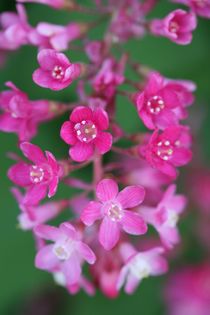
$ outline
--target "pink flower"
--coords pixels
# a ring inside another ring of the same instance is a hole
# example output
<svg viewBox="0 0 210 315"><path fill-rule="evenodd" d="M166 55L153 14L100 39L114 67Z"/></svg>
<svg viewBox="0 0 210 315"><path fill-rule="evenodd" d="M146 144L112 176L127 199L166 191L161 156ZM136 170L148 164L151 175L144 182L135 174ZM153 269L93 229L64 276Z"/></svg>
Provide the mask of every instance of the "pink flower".
<svg viewBox="0 0 210 315"><path fill-rule="evenodd" d="M210 270L209 261L207 261L199 265L191 266L186 266L176 271L170 276L167 284L165 290L165 300L167 304L167 308L168 310L167 314L172 315L209 315L210 305Z"/></svg>
<svg viewBox="0 0 210 315"><path fill-rule="evenodd" d="M210 0L172 0L172 2L184 4L190 7L190 9L196 13L198 15L205 18L210 18Z"/></svg>
<svg viewBox="0 0 210 315"><path fill-rule="evenodd" d="M25 3L29 3L31 2L43 4L50 6L56 9L60 9L64 7L65 5L66 0L17 0L18 2Z"/></svg>
<svg viewBox="0 0 210 315"><path fill-rule="evenodd" d="M176 185L170 185L164 194L161 201L158 204L156 208L142 207L139 212L143 217L147 223L153 225L158 232L163 243L167 248L171 248L180 241L179 233L177 228L177 224L180 215L184 210L186 206L187 201L184 195L175 195Z"/></svg>
<svg viewBox="0 0 210 315"><path fill-rule="evenodd" d="M0 29L2 29L0 32L0 49L9 50L15 50L19 48L21 46L28 43L28 37L27 39L28 32L32 29L30 25L28 24L27 19L26 13L23 6L21 5L17 5L17 14L12 12L5 12L0 15Z"/></svg>
<svg viewBox="0 0 210 315"><path fill-rule="evenodd" d="M62 125L60 134L62 139L68 144L72 145L69 151L70 156L74 161L81 162L85 161L91 158L94 153L95 148L101 155L109 151L111 147L112 143L112 138L111 134L103 131L107 129L109 123L107 114L104 110L99 108L95 110L92 110L88 107L83 106L79 106L73 110L70 116L70 121L67 121Z"/></svg>
<svg viewBox="0 0 210 315"><path fill-rule="evenodd" d="M37 205L47 194L47 189L49 198L55 195L57 188L60 175L61 176L62 172L61 168L52 153L45 151L46 157L43 153L39 147L27 142L20 143L20 147L25 157L29 159L33 163L32 165L21 161L10 168L8 172L8 176L12 182L19 186L27 189L26 194L23 200L23 203L29 205Z"/></svg>
<svg viewBox="0 0 210 315"><path fill-rule="evenodd" d="M7 82L6 85L12 89L9 91L5 91L0 93L0 108L3 113L0 116L0 130L6 132L13 132L17 134L20 141L28 141L32 139L36 135L39 124L50 119L54 116L52 111L50 109L50 101L41 100L35 101L30 101L25 93L20 90L11 82Z"/></svg>
<svg viewBox="0 0 210 315"><path fill-rule="evenodd" d="M68 207L69 202L67 200L63 200L55 202L49 202L43 205L37 206L24 205L24 197L21 193L18 188L14 188L13 187L12 192L18 203L20 208L21 212L18 216L19 227L23 230L30 230L32 229L36 226L45 223L50 220L54 218L61 213L64 208Z"/></svg>
<svg viewBox="0 0 210 315"><path fill-rule="evenodd" d="M70 63L67 57L63 54L50 49L44 49L39 52L38 57L38 61L40 65L40 68L36 70L33 74L33 79L36 84L42 87L47 88L54 90L60 90L65 88L71 84L81 73L81 66L78 64L74 64Z"/></svg>
<svg viewBox="0 0 210 315"><path fill-rule="evenodd" d="M139 116L143 121L146 126L150 129L155 129L156 127L160 129L164 129L168 127L173 125L177 125L180 119L186 118L186 112L184 108L188 105L192 105L191 104L193 100L192 93L188 91L186 87L178 81L167 80L158 73L154 72L149 75L149 80L143 92L137 93L134 97L135 102L138 112Z"/></svg>
<svg viewBox="0 0 210 315"><path fill-rule="evenodd" d="M171 13L163 19L155 19L151 22L150 27L151 32L156 35L159 36L163 36L168 38L172 41L178 44L185 45L191 43L192 39L192 31L194 31L195 30L197 26L197 22L195 14L191 12L189 13L183 10L179 9L178 9L172 12L171 12Z"/></svg>
<svg viewBox="0 0 210 315"><path fill-rule="evenodd" d="M81 271L81 265L85 259L89 264L94 264L96 259L95 255L88 245L87 245L80 240L80 235L72 225L68 222L64 222L58 228L46 225L40 225L35 227L34 231L36 235L42 239L51 241L55 244L48 244L40 249L37 254L35 260L35 264L37 268L50 271L51 272L61 271L64 275L67 286L70 286L76 284L80 281Z"/></svg>
<svg viewBox="0 0 210 315"><path fill-rule="evenodd" d="M36 28L31 31L28 36L29 40L32 44L40 47L41 48L51 48L57 51L60 51L68 49L69 43L74 40L80 37L84 28L84 24L74 23L70 23L70 24L66 26L56 25L44 22L40 22L36 27Z"/></svg>
<svg viewBox="0 0 210 315"><path fill-rule="evenodd" d="M154 168L158 169L165 174L175 179L177 175L176 167L185 165L190 162L192 157L192 153L189 148L191 144L191 135L188 126L173 126L164 130L161 134L156 129L150 138L148 143L139 147L139 153L146 158L146 159Z"/></svg>
<svg viewBox="0 0 210 315"><path fill-rule="evenodd" d="M150 250L145 251L141 252L137 252L130 244L123 244L121 247L121 251L127 252L126 255L130 252L130 256L128 257L124 266L121 270L119 277L117 286L119 291L125 283L125 292L129 294L133 293L144 278L151 276L157 276L166 273L168 269L168 265L166 259L160 255L165 251L162 247L156 247Z"/></svg>
<svg viewBox="0 0 210 315"><path fill-rule="evenodd" d="M118 185L114 180L108 179L104 179L98 183L96 190L96 194L99 201L91 201L87 207L82 211L81 219L86 225L90 226L97 220L102 220L99 232L99 241L106 250L111 250L118 242L120 235L120 230L122 229L126 232L133 235L139 235L147 233L147 227L141 216L135 212L129 211L128 209L138 206L144 200L145 192L143 186L129 186L118 193Z"/></svg>

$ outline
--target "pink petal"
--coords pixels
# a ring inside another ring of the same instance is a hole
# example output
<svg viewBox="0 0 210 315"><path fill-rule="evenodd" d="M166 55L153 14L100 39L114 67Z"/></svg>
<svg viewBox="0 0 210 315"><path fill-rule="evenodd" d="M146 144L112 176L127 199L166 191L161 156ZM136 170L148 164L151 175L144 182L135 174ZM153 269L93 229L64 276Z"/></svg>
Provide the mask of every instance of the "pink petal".
<svg viewBox="0 0 210 315"><path fill-rule="evenodd" d="M154 72L150 75L149 80L145 90L146 92L147 97L149 95L154 95L162 88L163 84L163 77L159 74L160 73Z"/></svg>
<svg viewBox="0 0 210 315"><path fill-rule="evenodd" d="M60 135L63 140L68 144L73 145L77 142L77 138L75 133L74 126L71 121L68 121L64 122L64 123L61 128Z"/></svg>
<svg viewBox="0 0 210 315"><path fill-rule="evenodd" d="M73 225L68 222L63 222L59 227L61 231L65 234L70 238L72 239L76 239L77 235L77 233Z"/></svg>
<svg viewBox="0 0 210 315"><path fill-rule="evenodd" d="M114 199L117 196L118 192L118 186L116 182L114 180L110 179L102 179L98 184L96 188L96 194L98 199L103 202Z"/></svg>
<svg viewBox="0 0 210 315"><path fill-rule="evenodd" d="M40 164L41 163L46 162L46 159L43 152L42 151L39 147L28 142L24 142L20 144L20 147L25 157L36 164Z"/></svg>
<svg viewBox="0 0 210 315"><path fill-rule="evenodd" d="M53 246L55 245L47 245L38 251L38 252L35 259L35 266L40 269L49 270L51 270L55 268L59 263L59 262L58 258L54 255L53 250Z"/></svg>
<svg viewBox="0 0 210 315"><path fill-rule="evenodd" d="M93 120L96 124L98 129L100 130L104 130L108 129L109 125L109 119L106 111L100 108L97 108L93 113Z"/></svg>
<svg viewBox="0 0 210 315"><path fill-rule="evenodd" d="M33 81L38 85L44 88L48 88L56 91L61 90L67 87L72 81L70 79L64 82L59 80L54 79L51 75L51 73L40 68L36 70L35 70L33 74Z"/></svg>
<svg viewBox="0 0 210 315"><path fill-rule="evenodd" d="M99 241L102 246L107 250L111 250L117 243L119 239L120 235L120 230L119 226L117 222L114 222L107 217L105 217L102 222L100 226L99 235Z"/></svg>
<svg viewBox="0 0 210 315"><path fill-rule="evenodd" d="M101 203L95 201L91 201L84 209L80 218L84 224L89 226L93 224L94 222L102 217L101 211L101 207L102 207Z"/></svg>
<svg viewBox="0 0 210 315"><path fill-rule="evenodd" d="M43 224L41 224L34 228L34 233L39 237L46 240L56 241L64 234L56 227Z"/></svg>
<svg viewBox="0 0 210 315"><path fill-rule="evenodd" d="M98 134L94 141L94 143L96 147L100 154L103 154L107 152L111 149L112 143L112 135L110 133L106 132L98 132Z"/></svg>
<svg viewBox="0 0 210 315"><path fill-rule="evenodd" d="M141 216L137 213L129 211L124 211L124 215L121 221L122 226L124 231L130 234L135 235L141 235L146 233L147 231L147 226L145 222Z"/></svg>
<svg viewBox="0 0 210 315"><path fill-rule="evenodd" d="M49 184L49 186L48 197L50 198L56 194L57 189L59 181L59 178L56 176L54 176L52 180Z"/></svg>
<svg viewBox="0 0 210 315"><path fill-rule="evenodd" d="M48 163L52 170L54 174L57 174L59 171L59 165L54 156L51 152L47 151L45 151L46 156L47 160Z"/></svg>
<svg viewBox="0 0 210 315"><path fill-rule="evenodd" d="M125 287L125 292L128 294L132 294L137 288L141 281L141 280L136 277L131 273L129 273L127 277L127 279Z"/></svg>
<svg viewBox="0 0 210 315"><path fill-rule="evenodd" d="M28 164L21 162L14 165L9 169L8 174L9 179L17 185L22 187L26 187L31 185L32 184L30 178L30 167Z"/></svg>
<svg viewBox="0 0 210 315"><path fill-rule="evenodd" d="M79 106L75 108L72 112L70 116L70 121L72 121L74 123L79 123L83 120L91 120L93 119L93 115L92 110L88 107L83 106Z"/></svg>
<svg viewBox="0 0 210 315"><path fill-rule="evenodd" d="M117 197L118 202L119 202L124 209L131 208L138 206L144 200L145 194L145 189L141 186L129 186L120 191Z"/></svg>
<svg viewBox="0 0 210 315"><path fill-rule="evenodd" d="M69 153L70 157L75 161L79 162L83 162L89 160L93 154L94 152L93 145L90 143L86 144L78 141L71 149L70 147Z"/></svg>
<svg viewBox="0 0 210 315"><path fill-rule="evenodd" d="M0 115L0 130L6 132L17 132L19 129L21 120L16 118L12 118L11 115L12 114L5 113Z"/></svg>
<svg viewBox="0 0 210 315"><path fill-rule="evenodd" d="M43 184L34 184L28 189L23 200L23 203L29 205L35 205L39 203L42 199L46 197L47 193L47 185Z"/></svg>
<svg viewBox="0 0 210 315"><path fill-rule="evenodd" d="M189 163L191 161L192 157L192 152L189 150L185 148L177 148L174 152L172 156L171 161L175 166L182 166Z"/></svg>
<svg viewBox="0 0 210 315"><path fill-rule="evenodd" d="M70 63L68 59L64 54L56 52L55 50L49 49L42 49L39 53L37 59L38 57L38 61L42 69L50 71L57 65L62 65L69 66L70 64Z"/></svg>
<svg viewBox="0 0 210 315"><path fill-rule="evenodd" d="M81 273L80 259L79 258L76 254L72 254L70 258L62 264L62 270L65 276L67 283L67 285L71 285L76 284L79 282Z"/></svg>
<svg viewBox="0 0 210 315"><path fill-rule="evenodd" d="M90 264L94 264L96 260L96 257L94 253L90 248L89 246L82 242L77 242L77 249L81 256Z"/></svg>

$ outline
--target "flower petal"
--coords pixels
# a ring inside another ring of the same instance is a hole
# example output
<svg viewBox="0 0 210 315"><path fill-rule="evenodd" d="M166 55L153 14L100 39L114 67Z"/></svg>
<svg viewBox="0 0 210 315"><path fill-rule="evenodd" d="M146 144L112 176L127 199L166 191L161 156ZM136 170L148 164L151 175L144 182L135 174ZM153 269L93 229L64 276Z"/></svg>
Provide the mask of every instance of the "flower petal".
<svg viewBox="0 0 210 315"><path fill-rule="evenodd" d="M91 120L93 119L93 115L92 111L89 107L83 106L79 106L75 108L72 112L70 116L70 121L72 121L74 123L79 123L83 120Z"/></svg>
<svg viewBox="0 0 210 315"><path fill-rule="evenodd" d="M94 152L93 145L90 143L83 143L78 141L71 149L70 147L69 153L70 157L75 161L78 162L82 162L86 161L90 159Z"/></svg>
<svg viewBox="0 0 210 315"><path fill-rule="evenodd" d="M93 120L96 124L98 129L100 130L104 130L108 129L109 125L109 119L106 111L100 108L97 108L93 113Z"/></svg>
<svg viewBox="0 0 210 315"><path fill-rule="evenodd" d="M73 145L77 142L77 138L75 132L73 123L69 121L68 121L64 122L64 123L61 128L60 135L63 140L68 144Z"/></svg>
<svg viewBox="0 0 210 315"><path fill-rule="evenodd" d="M62 236L62 232L56 227L43 224L40 224L34 228L34 231L35 235L43 239L48 240L55 241Z"/></svg>
<svg viewBox="0 0 210 315"><path fill-rule="evenodd" d="M34 184L36 185L32 185L27 191L24 197L23 202L24 204L31 205L37 205L47 194L47 185Z"/></svg>
<svg viewBox="0 0 210 315"><path fill-rule="evenodd" d="M81 219L84 224L89 226L93 224L94 222L102 217L101 210L102 204L98 202L94 201L91 201L84 209L81 215Z"/></svg>
<svg viewBox="0 0 210 315"><path fill-rule="evenodd" d="M47 245L45 246L39 250L35 258L35 266L40 269L49 270L51 270L55 268L59 263L59 262L58 258L54 255L53 250L53 245Z"/></svg>
<svg viewBox="0 0 210 315"><path fill-rule="evenodd" d="M98 184L96 188L96 194L98 199L103 202L114 199L117 196L118 192L118 186L116 182L114 180L110 179L102 179Z"/></svg>
<svg viewBox="0 0 210 315"><path fill-rule="evenodd" d="M147 226L145 222L141 216L137 213L130 211L124 211L124 215L121 221L122 226L124 231L130 234L135 235L141 235L146 233L147 231Z"/></svg>
<svg viewBox="0 0 210 315"><path fill-rule="evenodd" d="M81 256L90 264L94 264L96 260L96 257L93 251L92 251L88 245L82 242L77 242L77 249Z"/></svg>
<svg viewBox="0 0 210 315"><path fill-rule="evenodd" d="M41 149L37 146L28 142L24 142L20 144L20 147L25 157L29 159L31 161L37 164L41 163L46 162L46 158L45 158L44 154Z"/></svg>
<svg viewBox="0 0 210 315"><path fill-rule="evenodd" d="M80 260L77 254L72 254L70 258L62 264L62 270L65 276L67 283L67 285L71 285L79 283L81 272Z"/></svg>
<svg viewBox="0 0 210 315"><path fill-rule="evenodd" d="M118 223L113 221L106 217L105 217L102 222L100 226L99 235L99 241L102 246L107 250L111 250L117 243L119 239L120 235L120 229Z"/></svg>
<svg viewBox="0 0 210 315"><path fill-rule="evenodd" d="M107 152L111 149L112 143L112 135L110 133L106 132L98 132L97 136L94 141L94 143L96 147L100 154L103 154Z"/></svg>
<svg viewBox="0 0 210 315"><path fill-rule="evenodd" d="M117 197L118 202L121 204L124 209L131 208L138 206L144 200L145 194L145 189L141 186L137 186L129 186L120 191Z"/></svg>
<svg viewBox="0 0 210 315"><path fill-rule="evenodd" d="M8 175L9 179L17 185L22 187L26 187L31 185L32 184L30 178L30 167L28 164L21 162L12 166L8 171Z"/></svg>

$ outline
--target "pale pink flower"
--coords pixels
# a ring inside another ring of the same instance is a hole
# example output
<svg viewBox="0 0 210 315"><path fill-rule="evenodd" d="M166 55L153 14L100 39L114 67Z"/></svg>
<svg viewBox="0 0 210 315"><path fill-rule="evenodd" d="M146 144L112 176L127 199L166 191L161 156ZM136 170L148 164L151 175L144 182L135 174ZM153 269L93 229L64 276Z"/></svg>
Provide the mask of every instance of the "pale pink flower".
<svg viewBox="0 0 210 315"><path fill-rule="evenodd" d="M25 157L29 159L33 164L29 164L23 161L21 161L11 167L8 172L8 175L11 181L17 185L26 188L26 195L24 196L23 203L29 205L37 205L47 194L49 198L56 194L59 178L63 173L61 167L56 160L52 153L45 151L45 155L39 147L27 142L20 143L20 147Z"/></svg>
<svg viewBox="0 0 210 315"><path fill-rule="evenodd" d="M186 118L187 114L185 107L191 105L193 101L193 97L191 92L179 81L167 80L158 73L152 72L149 77L148 83L145 87L143 92L139 92L134 96L134 100L136 105L139 116L143 121L147 128L152 129L158 128L163 129L173 125L177 125L180 119Z"/></svg>
<svg viewBox="0 0 210 315"><path fill-rule="evenodd" d="M125 188L120 192L118 192L118 185L113 179L104 179L98 183L96 190L96 194L99 201L91 201L86 208L82 211L81 219L87 226L91 226L96 220L102 220L99 232L99 241L106 250L111 250L117 243L120 237L120 229L124 230L126 233L134 235L141 235L147 233L147 227L141 216L137 212L126 210L136 207L144 200L145 192L143 186L129 186Z"/></svg>
<svg viewBox="0 0 210 315"><path fill-rule="evenodd" d="M188 6L194 12L198 15L205 18L210 18L210 0L171 0L172 2L177 3L184 4Z"/></svg>
<svg viewBox="0 0 210 315"><path fill-rule="evenodd" d="M167 248L171 248L178 243L180 239L179 232L177 226L178 221L181 214L184 210L186 206L187 201L184 195L175 195L176 188L175 184L168 187L161 200L158 204L156 208L144 207L140 208L139 212L147 223L153 225L159 234L161 239L163 243Z"/></svg>
<svg viewBox="0 0 210 315"><path fill-rule="evenodd" d="M28 141L32 139L36 135L39 124L53 118L54 114L50 109L50 101L44 100L30 101L25 93L20 90L11 82L7 82L6 86L11 88L11 90L0 92L0 109L2 113L0 115L0 130L6 132L13 132L17 134L20 141Z"/></svg>
<svg viewBox="0 0 210 315"><path fill-rule="evenodd" d="M78 162L82 162L90 159L94 153L95 149L98 153L103 154L107 152L111 149L112 141L112 137L110 133L102 131L108 129L109 122L107 113L103 110L99 108L95 110L92 110L88 107L83 106L79 106L73 110L70 116L70 121L67 121L62 125L60 134L62 139L68 144L72 146L69 151L69 154L72 159Z"/></svg>
<svg viewBox="0 0 210 315"><path fill-rule="evenodd" d="M60 9L64 7L66 2L66 0L17 0L18 2L25 3L29 3L31 2L43 4L47 5L56 9Z"/></svg>
<svg viewBox="0 0 210 315"><path fill-rule="evenodd" d="M179 269L174 272L169 278L165 288L165 298L167 305L168 310L167 314L172 315L209 315L210 305L210 271L209 260L208 262L193 266L186 266Z"/></svg>
<svg viewBox="0 0 210 315"><path fill-rule="evenodd" d="M80 234L69 222L63 222L59 227L59 228L51 226L45 225L40 225L35 227L34 231L36 235L40 238L49 241L51 241L55 244L48 244L40 249L37 254L35 260L35 264L37 268L50 271L51 272L62 271L65 277L66 285L69 286L74 285L79 283L81 274L81 266L84 260L90 264L94 264L96 259L95 255L88 245L82 242L80 238Z"/></svg>
<svg viewBox="0 0 210 315"><path fill-rule="evenodd" d="M144 278L151 276L157 276L166 273L168 269L168 265L166 259L161 255L164 253L164 249L161 247L156 247L152 249L145 251L141 252L137 252L130 244L121 244L121 252L123 251L127 257L125 264L121 270L117 285L119 291L125 283L125 292L129 294L133 293Z"/></svg>
<svg viewBox="0 0 210 315"><path fill-rule="evenodd" d="M196 16L194 13L190 12L189 13L183 10L179 9L173 11L163 19L155 19L151 21L150 25L150 29L153 34L157 36L161 36L169 38L172 41L178 44L185 45L190 44L192 40L192 32L196 29L197 25L197 21Z"/></svg>
<svg viewBox="0 0 210 315"><path fill-rule="evenodd" d="M12 188L12 193L16 199L19 205L21 212L18 216L18 220L19 226L22 230L29 230L33 229L37 225L45 223L50 220L53 219L62 212L64 208L67 208L69 204L69 200L62 200L53 202L49 202L42 205L36 206L32 206L24 204L24 196L20 191L20 190L16 188Z"/></svg>
<svg viewBox="0 0 210 315"><path fill-rule="evenodd" d="M44 49L39 52L38 57L38 61L41 67L34 71L33 75L33 79L36 84L42 87L47 88L54 90L60 90L65 88L71 84L74 80L78 78L81 72L81 68L80 64L75 64L71 63L68 59L63 53L59 53L53 50L49 49Z"/></svg>
<svg viewBox="0 0 210 315"><path fill-rule="evenodd" d="M190 132L188 126L173 126L165 129L161 134L156 129L150 138L148 143L144 145L139 145L139 152L149 163L153 167L159 170L172 178L176 178L177 174L176 167L180 167L189 163L192 157L192 153L190 149L191 143L192 141Z"/></svg>

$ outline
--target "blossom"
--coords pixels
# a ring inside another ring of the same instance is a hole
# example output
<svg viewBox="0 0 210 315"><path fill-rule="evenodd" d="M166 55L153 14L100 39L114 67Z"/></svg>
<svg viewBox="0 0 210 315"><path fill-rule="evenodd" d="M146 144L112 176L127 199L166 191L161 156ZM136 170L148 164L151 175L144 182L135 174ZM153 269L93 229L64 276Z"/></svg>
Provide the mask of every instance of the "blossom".
<svg viewBox="0 0 210 315"><path fill-rule="evenodd" d="M178 44L185 45L189 44L192 40L192 31L196 30L197 22L196 17L194 13L190 12L190 13L180 9L176 9L178 10L173 11L167 16L163 19L153 19L150 25L150 29L152 33L158 36L163 36L168 38L172 41Z"/></svg>
<svg viewBox="0 0 210 315"><path fill-rule="evenodd" d="M179 233L177 228L177 224L180 215L184 210L186 206L186 199L184 195L176 195L175 193L176 189L176 185L170 185L164 194L162 198L158 204L155 208L144 207L140 208L139 212L143 217L146 222L153 225L158 232L163 243L167 248L171 248L180 241Z"/></svg>
<svg viewBox="0 0 210 315"><path fill-rule="evenodd" d="M81 265L85 259L89 264L94 264L96 259L95 255L88 245L84 243L80 240L80 235L74 227L68 222L63 222L59 227L59 228L46 225L40 225L34 228L34 233L42 239L51 241L55 244L48 244L42 247L38 252L35 259L35 264L37 268L50 271L51 272L62 271L65 277L66 282L68 286L78 284L81 274Z"/></svg>
<svg viewBox="0 0 210 315"><path fill-rule="evenodd" d="M81 73L81 65L77 64L70 63L67 57L63 54L50 49L42 49L38 54L38 61L41 67L34 71L33 75L33 79L36 84L42 87L47 88L54 90L60 90L65 88L71 84Z"/></svg>
<svg viewBox="0 0 210 315"><path fill-rule="evenodd" d="M27 19L26 13L23 6L21 5L17 5L17 13L9 12L5 12L1 14L0 15L0 29L2 29L0 32L0 49L9 50L15 50L17 49L28 42L28 37L27 39L28 32L32 29L30 25L28 24Z"/></svg>
<svg viewBox="0 0 210 315"><path fill-rule="evenodd" d="M180 119L186 118L187 113L186 112L185 107L192 104L193 99L192 94L181 82L177 81L167 80L158 73L152 72L149 77L148 82L143 92L139 92L134 96L134 100L136 105L139 116L143 121L146 126L150 129L156 129L154 128L164 129L168 127L173 125L177 125Z"/></svg>
<svg viewBox="0 0 210 315"><path fill-rule="evenodd" d="M177 175L176 167L185 165L190 162L192 157L192 153L190 149L191 141L191 135L188 126L173 126L167 128L161 133L157 130L152 134L147 144L139 146L139 153L149 162L151 166L159 170L165 174L175 179Z"/></svg>
<svg viewBox="0 0 210 315"><path fill-rule="evenodd" d="M33 164L29 164L23 161L21 161L11 167L8 172L8 176L10 180L18 186L26 188L26 195L24 196L23 203L29 205L37 205L47 194L49 198L55 195L57 189L59 178L62 174L62 171L60 166L53 155L53 154L48 151L45 151L45 155L39 147L28 142L24 142L20 144L20 148L25 157L29 159Z"/></svg>
<svg viewBox="0 0 210 315"><path fill-rule="evenodd" d="M96 195L99 201L91 201L83 211L81 215L81 219L87 226L91 226L96 220L102 220L99 232L99 241L106 250L112 249L118 242L120 235L120 230L122 229L129 234L136 235L146 234L147 227L141 216L135 212L127 210L128 209L136 207L144 200L145 192L143 186L128 186L118 193L118 185L113 179L103 179L98 184L96 190Z"/></svg>
<svg viewBox="0 0 210 315"><path fill-rule="evenodd" d="M91 110L89 107L81 106L77 106L72 112L70 116L70 121L67 121L62 125L60 134L62 139L68 144L72 146L69 151L69 154L72 159L78 162L82 162L87 160L91 158L94 153L94 149L101 154L103 154L109 151L111 147L112 143L112 138L111 134L103 131L107 129L109 122L107 113L103 109L99 108L95 110Z"/></svg>
<svg viewBox="0 0 210 315"><path fill-rule="evenodd" d="M57 51L62 51L68 49L69 43L74 40L80 37L87 27L85 27L85 24L73 23L71 23L65 26L57 25L44 22L40 22L36 27L36 28L31 31L28 36L30 43L39 47L43 49L44 48L49 48L53 49Z"/></svg>
<svg viewBox="0 0 210 315"><path fill-rule="evenodd" d="M190 7L190 9L198 15L205 18L210 18L210 1L208 0L172 0L172 2L184 4Z"/></svg>
<svg viewBox="0 0 210 315"><path fill-rule="evenodd" d="M0 110L3 112L0 115L0 130L6 132L15 132L18 136L20 141L28 141L32 139L36 135L39 124L50 119L54 116L50 108L50 101L44 100L30 101L25 93L20 90L11 82L7 82L6 86L12 89L8 91L4 91L0 93Z"/></svg>
<svg viewBox="0 0 210 315"><path fill-rule="evenodd" d="M122 251L130 252L130 257L128 257L125 264L122 268L119 276L117 286L119 290L125 283L125 293L131 294L135 291L140 282L145 278L149 276L156 276L161 275L167 272L168 267L166 259L160 255L164 253L164 249L161 247L156 247L146 251L141 252L137 252L134 248L132 248L130 244L124 244L120 246Z"/></svg>

